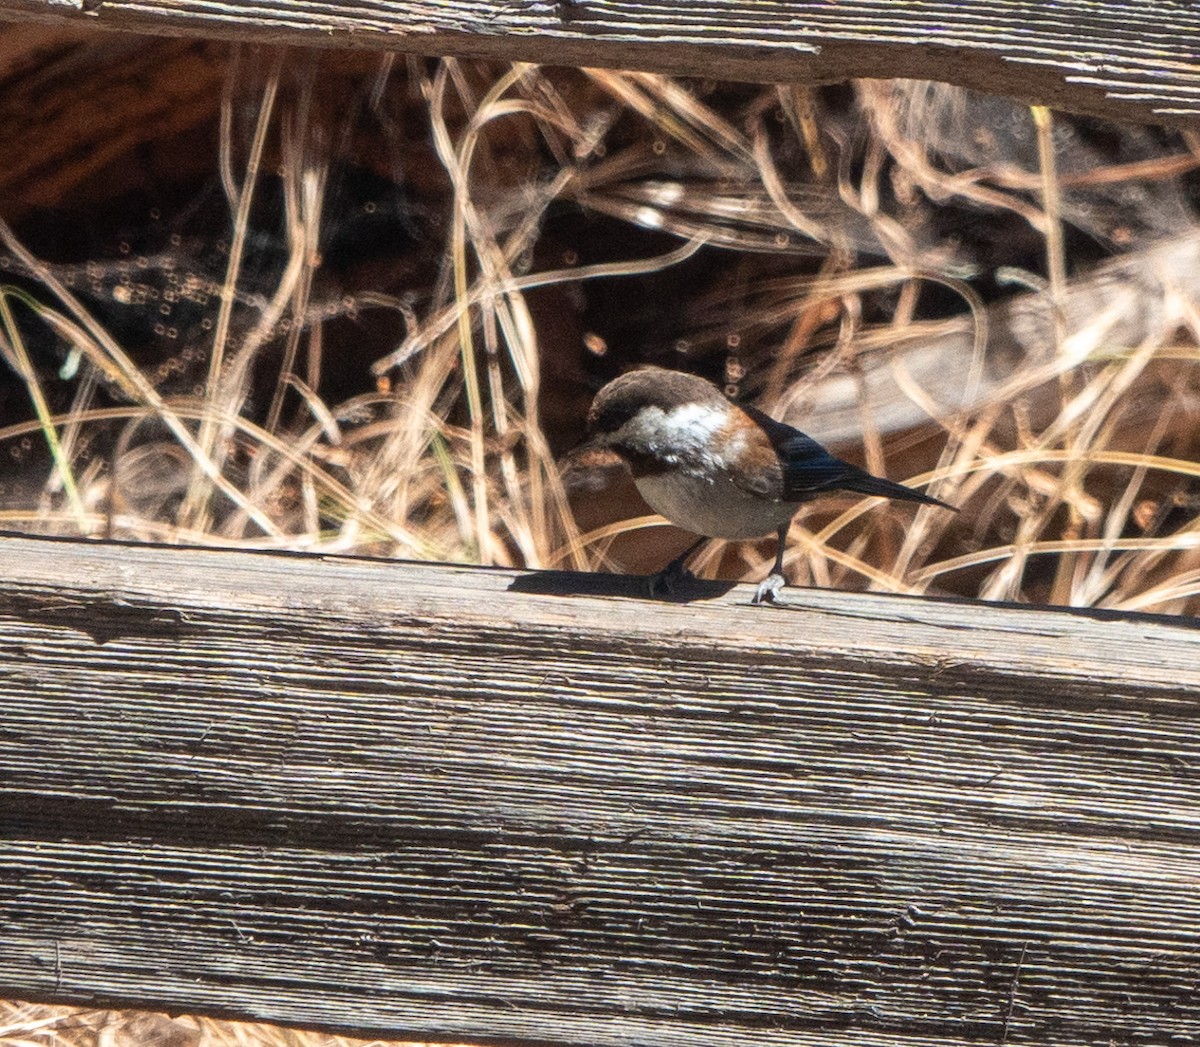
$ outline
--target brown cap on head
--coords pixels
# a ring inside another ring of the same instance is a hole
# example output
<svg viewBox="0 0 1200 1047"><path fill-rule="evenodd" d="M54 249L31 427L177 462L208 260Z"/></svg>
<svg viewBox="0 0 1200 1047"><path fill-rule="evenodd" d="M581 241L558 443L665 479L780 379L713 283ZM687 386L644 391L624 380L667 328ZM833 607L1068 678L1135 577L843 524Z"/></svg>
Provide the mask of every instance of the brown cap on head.
<svg viewBox="0 0 1200 1047"><path fill-rule="evenodd" d="M701 377L681 372L651 366L625 373L603 387L596 396L589 411L587 422L588 432L596 436L614 433L643 408L654 407L665 412L683 406L696 403L702 404L725 405L727 401L717 387Z"/></svg>

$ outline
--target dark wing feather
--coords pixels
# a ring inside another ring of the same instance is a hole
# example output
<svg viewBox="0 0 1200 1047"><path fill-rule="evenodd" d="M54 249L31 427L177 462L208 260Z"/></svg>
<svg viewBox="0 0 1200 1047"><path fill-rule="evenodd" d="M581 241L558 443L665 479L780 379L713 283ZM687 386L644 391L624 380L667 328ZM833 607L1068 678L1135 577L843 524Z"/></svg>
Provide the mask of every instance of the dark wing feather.
<svg viewBox="0 0 1200 1047"><path fill-rule="evenodd" d="M833 456L814 440L801 432L793 430L791 434L777 445L784 463L784 492L788 499L801 500L819 492L837 489L858 470L853 466Z"/></svg>
<svg viewBox="0 0 1200 1047"><path fill-rule="evenodd" d="M945 502L908 487L883 478L878 477L852 466L847 467L851 471L836 484L835 488L862 494L880 496L887 498L937 506L957 512L957 508Z"/></svg>
<svg viewBox="0 0 1200 1047"><path fill-rule="evenodd" d="M782 497L784 501L804 502L821 493L839 490L939 506L950 509L954 507L911 488L871 474L832 455L818 442L797 429L775 420L755 409L747 409L747 413L764 430L783 464L782 474Z"/></svg>

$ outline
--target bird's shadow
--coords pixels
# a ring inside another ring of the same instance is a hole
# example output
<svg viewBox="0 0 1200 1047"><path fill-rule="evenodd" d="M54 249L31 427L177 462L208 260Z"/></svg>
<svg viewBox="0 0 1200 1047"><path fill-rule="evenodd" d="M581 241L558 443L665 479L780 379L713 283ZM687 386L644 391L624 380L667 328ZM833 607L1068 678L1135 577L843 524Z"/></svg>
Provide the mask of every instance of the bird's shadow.
<svg viewBox="0 0 1200 1047"><path fill-rule="evenodd" d="M680 581L671 592L650 594L647 577L601 573L554 571L531 571L514 577L507 591L540 595L573 597L582 596L639 599L649 604L660 603L684 604L698 601L717 599L729 593L738 583L730 581L713 581L690 578Z"/></svg>

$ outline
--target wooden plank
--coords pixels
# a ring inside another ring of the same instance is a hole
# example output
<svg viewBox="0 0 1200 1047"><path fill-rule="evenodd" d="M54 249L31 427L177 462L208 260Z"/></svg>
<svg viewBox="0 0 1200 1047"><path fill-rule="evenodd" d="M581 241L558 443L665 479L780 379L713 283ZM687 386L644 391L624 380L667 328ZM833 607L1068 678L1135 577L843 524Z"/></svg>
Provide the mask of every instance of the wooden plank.
<svg viewBox="0 0 1200 1047"><path fill-rule="evenodd" d="M914 1045L1194 1043L1200 1012L1200 633L1191 621L797 589L786 608L750 607L748 586L700 585L692 602L648 604L631 579L341 559L60 542L0 538L0 994L41 1000L118 1003L418 1037L591 1045Z"/></svg>
<svg viewBox="0 0 1200 1047"><path fill-rule="evenodd" d="M712 0L666 3L631 0L469 0L452 4L431 0L313 0L300 5L287 0L240 0L219 4L204 0L0 0L0 17L54 21L88 20L93 26L149 32L230 37L241 40L392 48L420 54L448 54L575 65L604 65L728 79L831 82L859 76L931 78L1068 109L1120 118L1194 124L1200 109L1200 21L1191 7L1167 0L1065 0L1053 4L1019 0L932 0L921 4L876 0Z"/></svg>

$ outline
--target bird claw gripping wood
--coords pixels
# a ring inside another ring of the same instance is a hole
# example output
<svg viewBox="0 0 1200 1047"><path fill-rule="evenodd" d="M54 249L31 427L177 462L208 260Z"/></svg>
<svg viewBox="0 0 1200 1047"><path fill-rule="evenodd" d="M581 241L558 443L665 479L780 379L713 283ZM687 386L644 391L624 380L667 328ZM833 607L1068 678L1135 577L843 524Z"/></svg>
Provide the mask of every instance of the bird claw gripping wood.
<svg viewBox="0 0 1200 1047"><path fill-rule="evenodd" d="M780 597L782 591L786 584L786 579L781 573L773 572L759 584L752 600L752 604L777 604L781 602Z"/></svg>

